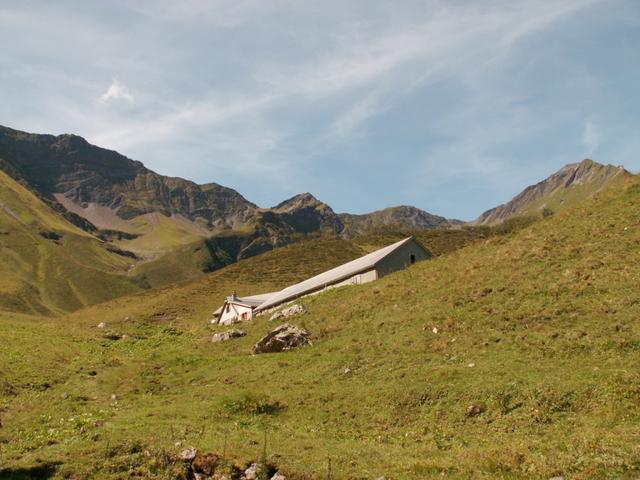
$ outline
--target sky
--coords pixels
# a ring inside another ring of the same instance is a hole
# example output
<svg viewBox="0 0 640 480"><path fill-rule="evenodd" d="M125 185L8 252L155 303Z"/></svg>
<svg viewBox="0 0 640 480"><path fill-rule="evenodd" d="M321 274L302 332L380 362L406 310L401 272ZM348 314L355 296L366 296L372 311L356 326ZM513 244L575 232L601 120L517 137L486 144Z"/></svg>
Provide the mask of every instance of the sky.
<svg viewBox="0 0 640 480"><path fill-rule="evenodd" d="M300 192L310 192L339 212L361 213L396 205L413 205L436 214L469 221L566 165L587 158L640 171L640 2L636 0L307 0L55 1L3 0L0 7L0 125L32 132L81 135L94 144L117 151L162 174L230 186L260 206L269 207Z"/></svg>

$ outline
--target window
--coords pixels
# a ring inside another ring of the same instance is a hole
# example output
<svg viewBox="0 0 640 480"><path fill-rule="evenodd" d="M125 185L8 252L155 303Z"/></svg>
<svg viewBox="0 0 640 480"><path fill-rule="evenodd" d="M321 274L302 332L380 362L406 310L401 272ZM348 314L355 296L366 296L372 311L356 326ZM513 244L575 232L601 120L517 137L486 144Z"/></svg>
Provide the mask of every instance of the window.
<svg viewBox="0 0 640 480"><path fill-rule="evenodd" d="M413 264L416 262L416 258L414 254L411 254L410 257L410 263Z"/></svg>
<svg viewBox="0 0 640 480"><path fill-rule="evenodd" d="M230 306L231 305L227 304L226 309L226 313L229 313L230 311Z"/></svg>

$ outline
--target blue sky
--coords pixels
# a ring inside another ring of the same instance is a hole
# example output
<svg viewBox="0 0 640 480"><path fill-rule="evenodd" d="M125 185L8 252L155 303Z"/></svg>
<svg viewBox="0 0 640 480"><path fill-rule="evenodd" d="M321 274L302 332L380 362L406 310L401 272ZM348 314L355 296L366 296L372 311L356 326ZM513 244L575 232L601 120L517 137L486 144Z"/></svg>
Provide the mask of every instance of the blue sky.
<svg viewBox="0 0 640 480"><path fill-rule="evenodd" d="M0 124L23 130L46 133L74 133L140 161L159 173L230 186L261 206L269 206L307 190L339 211L358 213L407 203L437 214L469 220L567 164L589 157L603 163L622 164L632 171L640 170L640 3L636 0L496 0L478 1L444 0L281 1L277 0L61 1L4 0L0 6Z"/></svg>

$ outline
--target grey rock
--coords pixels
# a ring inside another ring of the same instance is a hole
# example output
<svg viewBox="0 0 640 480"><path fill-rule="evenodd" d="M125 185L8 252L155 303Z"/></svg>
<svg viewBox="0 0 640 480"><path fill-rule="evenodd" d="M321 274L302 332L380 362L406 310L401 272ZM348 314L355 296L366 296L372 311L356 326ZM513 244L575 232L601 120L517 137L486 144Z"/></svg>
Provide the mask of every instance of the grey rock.
<svg viewBox="0 0 640 480"><path fill-rule="evenodd" d="M194 447L190 447L181 451L178 456L178 459L182 461L188 461L190 462L194 460L196 456L197 452L195 448Z"/></svg>
<svg viewBox="0 0 640 480"><path fill-rule="evenodd" d="M247 480L253 480L257 479L259 474L260 474L262 469L260 465L257 463L253 463L245 470L244 474L244 478Z"/></svg>
<svg viewBox="0 0 640 480"><path fill-rule="evenodd" d="M306 313L306 309L302 305L298 304L294 304L286 308L275 313L270 317L270 321L281 320L279 319L287 318L292 316L299 315Z"/></svg>
<svg viewBox="0 0 640 480"><path fill-rule="evenodd" d="M226 341L236 338L244 337L246 334L245 332L237 329L233 329L227 331L214 334L211 341L214 343Z"/></svg>
<svg viewBox="0 0 640 480"><path fill-rule="evenodd" d="M300 346L309 344L310 332L305 329L296 327L286 323L279 326L259 340L253 347L253 353L257 354L264 353L272 353L284 351Z"/></svg>

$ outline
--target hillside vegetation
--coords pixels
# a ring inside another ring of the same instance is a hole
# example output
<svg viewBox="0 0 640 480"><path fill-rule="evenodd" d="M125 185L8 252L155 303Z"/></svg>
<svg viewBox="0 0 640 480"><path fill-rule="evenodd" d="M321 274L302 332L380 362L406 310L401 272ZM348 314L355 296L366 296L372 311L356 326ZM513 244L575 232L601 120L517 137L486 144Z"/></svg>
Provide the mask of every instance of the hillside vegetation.
<svg viewBox="0 0 640 480"><path fill-rule="evenodd" d="M142 290L126 272L132 259L109 251L107 245L78 228L59 215L32 193L0 170L0 309L35 314L51 314L69 311Z"/></svg>
<svg viewBox="0 0 640 480"><path fill-rule="evenodd" d="M640 327L637 320L640 313L640 185L635 177L588 200L510 233L491 236L368 285L345 287L301 300L309 312L290 321L311 330L313 345L281 354L250 355L251 345L274 326L265 316L241 326L248 336L222 344L211 344L211 334L222 329L206 323L212 311L233 287L240 293L261 293L308 276L329 262L346 261L369 247L337 240L339 248L327 248L322 242L294 245L231 265L196 282L115 300L56 319L10 314L2 315L0 373L4 476L47 468L55 478L71 477L118 478L134 475L150 478L176 478L175 465L163 464L164 452L175 454L180 445L193 445L201 451L226 452L227 460L247 461L261 456L265 427L268 435L267 454L291 478L326 478L329 457L334 478L372 479L382 475L392 479L445 478L637 478L640 468ZM99 322L107 322L107 330L95 328Z"/></svg>
<svg viewBox="0 0 640 480"><path fill-rule="evenodd" d="M30 189L82 228L109 240L124 250L130 251L153 264L137 273L153 278L162 279L157 273L174 266L174 252L190 267L178 269L179 280L192 278L213 267L217 267L307 238L318 237L351 237L381 227L417 230L451 226L460 223L429 214L414 207L397 207L362 215L336 214L330 206L307 193L298 194L271 208L260 208L232 189L215 183L200 184L181 178L164 176L117 152L92 145L80 136L66 134L58 136L28 133L0 126L0 169ZM221 241L214 241L214 248L193 250L223 236Z"/></svg>

